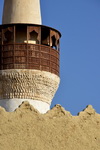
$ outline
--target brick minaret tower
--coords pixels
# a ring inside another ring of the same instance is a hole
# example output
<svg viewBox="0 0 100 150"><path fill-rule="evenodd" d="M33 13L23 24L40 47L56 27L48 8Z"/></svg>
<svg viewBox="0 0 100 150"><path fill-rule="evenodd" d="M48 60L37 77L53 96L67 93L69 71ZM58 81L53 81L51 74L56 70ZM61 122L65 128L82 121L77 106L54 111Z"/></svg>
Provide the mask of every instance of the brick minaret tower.
<svg viewBox="0 0 100 150"><path fill-rule="evenodd" d="M4 5L3 14L2 25L0 25L0 105L4 107L8 111L14 111L23 101L27 101L37 109L41 113L45 113L50 109L50 105L53 98L58 88L60 80L59 75L59 49L60 51L59 45L61 36L60 32L53 28L42 25L41 26L40 0L4 0Z"/></svg>

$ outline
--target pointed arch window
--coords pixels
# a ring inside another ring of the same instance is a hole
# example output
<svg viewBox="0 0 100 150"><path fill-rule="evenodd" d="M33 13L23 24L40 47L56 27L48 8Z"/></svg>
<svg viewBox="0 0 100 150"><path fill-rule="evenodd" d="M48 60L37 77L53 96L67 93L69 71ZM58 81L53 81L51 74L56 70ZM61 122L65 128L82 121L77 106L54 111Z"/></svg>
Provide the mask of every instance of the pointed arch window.
<svg viewBox="0 0 100 150"><path fill-rule="evenodd" d="M39 44L38 35L38 34L34 29L31 33L30 31L30 36L29 41L30 41L34 44Z"/></svg>
<svg viewBox="0 0 100 150"><path fill-rule="evenodd" d="M60 50L60 38L59 34L55 31L54 30L50 30L50 45L53 49Z"/></svg>
<svg viewBox="0 0 100 150"><path fill-rule="evenodd" d="M27 39L28 41L27 40L28 44L40 44L40 27L32 26L28 26L28 37Z"/></svg>
<svg viewBox="0 0 100 150"><path fill-rule="evenodd" d="M4 28L4 32L3 30L4 34L3 41L5 44L8 43L13 43L14 40L13 39L14 35L13 28L9 28L9 27L5 29Z"/></svg>

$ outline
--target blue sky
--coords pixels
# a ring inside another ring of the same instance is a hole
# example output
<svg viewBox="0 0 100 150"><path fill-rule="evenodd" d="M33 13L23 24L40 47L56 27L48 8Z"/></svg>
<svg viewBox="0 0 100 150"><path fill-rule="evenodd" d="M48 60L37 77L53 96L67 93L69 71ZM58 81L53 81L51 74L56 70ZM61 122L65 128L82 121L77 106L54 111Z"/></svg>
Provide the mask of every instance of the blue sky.
<svg viewBox="0 0 100 150"><path fill-rule="evenodd" d="M74 115L75 115L89 104L93 105L93 106L99 114L100 112L100 0L46 0L41 0L41 7L43 24L57 29L61 32L62 36L61 40L60 61L60 73L61 81L59 89L56 94L53 100L52 107L56 104L61 104L65 109L69 111ZM0 24L1 22L2 10L3 0L1 0L0 3Z"/></svg>

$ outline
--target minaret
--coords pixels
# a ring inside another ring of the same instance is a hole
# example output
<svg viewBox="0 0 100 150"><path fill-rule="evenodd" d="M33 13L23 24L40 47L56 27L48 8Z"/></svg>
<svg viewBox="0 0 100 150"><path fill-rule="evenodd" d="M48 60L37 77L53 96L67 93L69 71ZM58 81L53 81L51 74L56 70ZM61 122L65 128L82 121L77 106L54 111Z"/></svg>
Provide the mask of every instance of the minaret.
<svg viewBox="0 0 100 150"><path fill-rule="evenodd" d="M10 0L5 0L4 3L3 17L2 22L4 24L20 23L27 23L31 24L29 23L36 24L41 24L41 20L40 5L40 0L12 0L8 1Z"/></svg>
<svg viewBox="0 0 100 150"><path fill-rule="evenodd" d="M60 39L61 35L60 32L53 28L41 25L41 23L40 0L4 0L4 7L3 12L2 25L0 25L0 106L4 107L8 112L14 111L23 101L27 101L37 109L41 113L46 113L50 109L50 105L55 94L59 86L60 79L59 74L59 61Z"/></svg>

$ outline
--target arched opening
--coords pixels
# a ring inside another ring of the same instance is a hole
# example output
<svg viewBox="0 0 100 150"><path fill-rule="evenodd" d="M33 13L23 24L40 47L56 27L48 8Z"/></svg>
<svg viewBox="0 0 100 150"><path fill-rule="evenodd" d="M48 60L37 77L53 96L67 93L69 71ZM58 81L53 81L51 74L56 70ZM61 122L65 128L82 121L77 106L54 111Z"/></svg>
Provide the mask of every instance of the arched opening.
<svg viewBox="0 0 100 150"><path fill-rule="evenodd" d="M31 33L30 31L30 39L29 37L28 43L35 44L39 44L38 35L38 34L34 29Z"/></svg>
<svg viewBox="0 0 100 150"><path fill-rule="evenodd" d="M3 40L4 44L8 44L13 42L13 32L12 32L9 30L7 30L4 34L4 39Z"/></svg>
<svg viewBox="0 0 100 150"><path fill-rule="evenodd" d="M50 30L47 28L42 28L41 31L41 44L48 46L50 46Z"/></svg>
<svg viewBox="0 0 100 150"><path fill-rule="evenodd" d="M57 49L57 44L56 46L57 41L54 35L51 37L52 42L52 46L50 46L54 49Z"/></svg>
<svg viewBox="0 0 100 150"><path fill-rule="evenodd" d="M27 27L22 25L17 25L16 28L16 34L15 32L16 37L16 41L14 42L19 43L27 43Z"/></svg>

